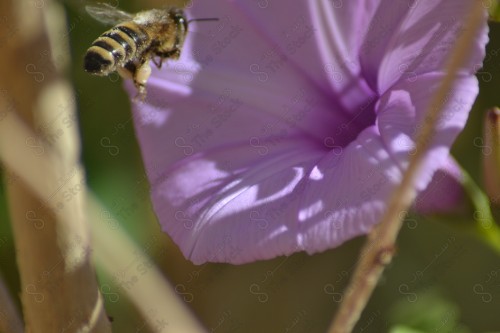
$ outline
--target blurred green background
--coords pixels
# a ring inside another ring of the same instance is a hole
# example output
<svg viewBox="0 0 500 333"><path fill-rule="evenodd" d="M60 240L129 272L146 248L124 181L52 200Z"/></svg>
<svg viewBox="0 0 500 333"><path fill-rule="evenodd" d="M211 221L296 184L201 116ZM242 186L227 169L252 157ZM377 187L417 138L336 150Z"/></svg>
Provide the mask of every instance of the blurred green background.
<svg viewBox="0 0 500 333"><path fill-rule="evenodd" d="M336 249L312 256L301 253L289 257L238 266L219 264L193 265L182 256L177 248L160 229L151 206L140 153L135 137L128 98L117 75L104 78L92 77L81 69L86 48L106 29L86 15L80 1L64 1L68 23L75 25L69 34L73 63L68 76L73 84L77 98L83 160L89 186L120 221L120 225L134 240L144 252L154 260L187 304L209 330L222 332L325 332L343 296L342 292L352 273L363 238L355 239ZM500 257L474 237L453 228L453 223L440 223L427 218L410 216L399 237L397 256L388 269L354 332L443 332L500 332ZM487 108L500 104L500 23L491 23L487 60L479 74L481 92L467 126L453 148L453 154L480 185L483 148L474 138L481 137L483 118ZM143 327L144 321L127 299L126 294L100 271L99 281L112 286L104 295L107 311L112 318L114 332L155 332L154 327ZM13 294L20 293L10 223L1 223L0 228L0 268ZM122 0L119 7L130 12L165 5L161 3ZM0 189L0 221L9 221L3 184L4 176ZM269 270L273 272L272 278L265 278ZM199 278L190 279L194 271ZM447 250L440 251L447 244Z"/></svg>

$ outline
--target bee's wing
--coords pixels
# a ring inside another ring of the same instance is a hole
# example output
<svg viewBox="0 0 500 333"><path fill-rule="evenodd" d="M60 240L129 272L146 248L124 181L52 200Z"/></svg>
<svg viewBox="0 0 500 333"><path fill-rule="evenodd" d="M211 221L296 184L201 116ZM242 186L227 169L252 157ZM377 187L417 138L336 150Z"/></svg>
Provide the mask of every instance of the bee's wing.
<svg viewBox="0 0 500 333"><path fill-rule="evenodd" d="M95 5L89 5L85 7L87 12L95 19L100 22L109 25L114 25L121 22L133 20L134 15L117 9L109 4L103 3L99 3Z"/></svg>

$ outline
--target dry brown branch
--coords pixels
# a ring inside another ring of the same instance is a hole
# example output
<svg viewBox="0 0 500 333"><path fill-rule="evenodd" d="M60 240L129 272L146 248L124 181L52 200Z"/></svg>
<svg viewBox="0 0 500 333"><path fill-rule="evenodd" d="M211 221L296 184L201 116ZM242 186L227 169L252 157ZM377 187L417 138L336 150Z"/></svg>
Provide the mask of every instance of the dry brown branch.
<svg viewBox="0 0 500 333"><path fill-rule="evenodd" d="M117 286L121 287L143 315L149 327L154 328L156 332L203 332L203 328L175 293L173 289L153 264L119 227L119 223L93 195L87 193L86 204L86 211L91 228L93 244L91 252L96 261L109 276ZM2 152L2 159L19 166L16 170L20 179L25 181L36 195L42 197L46 194L44 180L31 172L30 165L37 164L43 169L50 165L46 155L37 156L30 154L29 150L23 143L23 138L34 135L17 116L7 118L5 123L0 122L0 138L5 137L11 138L13 143L11 149ZM138 278L133 271L128 270L131 260L139 262L146 267L151 267ZM56 202L50 200L48 204L52 209L57 209ZM134 280L133 284L123 282ZM158 311L151 311L151 309L158 309ZM168 325L159 327L164 323ZM106 289L111 288L107 284Z"/></svg>
<svg viewBox="0 0 500 333"><path fill-rule="evenodd" d="M110 326L104 310L89 252L89 233L85 220L83 200L85 196L84 177L78 160L80 148L76 125L63 127L60 122L65 119L75 120L74 97L68 83L61 76L60 70L68 60L69 51L65 46L67 42L64 14L60 8L49 1L1 1L0 8L3 22L0 26L2 49L0 53L0 108L2 116L0 120L0 156L9 173L19 174L19 178L11 182L5 182L21 280L21 299L27 332L110 332ZM77 192L69 198L63 196L64 190L77 188ZM14 128L17 135L22 140L13 140ZM19 169L24 169L22 178Z"/></svg>

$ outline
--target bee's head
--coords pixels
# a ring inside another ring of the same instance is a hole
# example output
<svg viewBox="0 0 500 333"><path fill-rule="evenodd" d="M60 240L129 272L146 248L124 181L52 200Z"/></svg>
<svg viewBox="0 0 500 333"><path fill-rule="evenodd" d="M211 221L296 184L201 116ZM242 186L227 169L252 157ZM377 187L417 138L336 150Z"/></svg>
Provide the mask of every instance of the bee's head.
<svg viewBox="0 0 500 333"><path fill-rule="evenodd" d="M185 37L188 29L188 22L184 13L181 9L175 8L170 11L170 14L176 25L178 33Z"/></svg>

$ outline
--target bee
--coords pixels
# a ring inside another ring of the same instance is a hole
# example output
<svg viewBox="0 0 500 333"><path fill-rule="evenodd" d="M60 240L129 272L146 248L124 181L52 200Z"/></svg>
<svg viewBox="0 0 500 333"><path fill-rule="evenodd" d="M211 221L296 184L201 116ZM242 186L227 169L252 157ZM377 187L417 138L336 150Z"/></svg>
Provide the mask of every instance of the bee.
<svg viewBox="0 0 500 333"><path fill-rule="evenodd" d="M136 14L132 14L119 10L109 4L99 4L86 7L87 12L96 20L114 27L106 31L94 41L86 53L84 59L84 70L92 74L102 76L106 76L113 72L117 71L121 77L132 80L138 92L138 96L143 100L146 95L146 83L151 73L150 60L160 69L163 61L167 59L177 60L180 56L182 47L188 30L188 22L183 11L177 8L163 9L153 9L140 12Z"/></svg>

